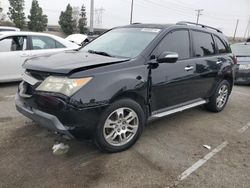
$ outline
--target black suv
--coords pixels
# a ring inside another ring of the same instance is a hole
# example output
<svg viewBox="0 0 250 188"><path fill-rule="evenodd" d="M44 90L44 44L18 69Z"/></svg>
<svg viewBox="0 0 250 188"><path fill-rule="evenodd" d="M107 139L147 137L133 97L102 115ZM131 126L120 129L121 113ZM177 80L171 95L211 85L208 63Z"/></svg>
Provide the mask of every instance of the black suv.
<svg viewBox="0 0 250 188"><path fill-rule="evenodd" d="M100 149L109 152L116 152L125 150L134 144L140 136L147 121L155 118L159 118L197 106L204 104L210 111L217 112L223 110L227 102L234 83L234 71L235 59L226 39L220 31L211 27L185 22L170 25L148 24L134 24L112 29L78 50L61 52L56 54L30 58L23 66L26 70L16 98L16 107L19 112L36 122L41 126L75 138L92 138Z"/></svg>

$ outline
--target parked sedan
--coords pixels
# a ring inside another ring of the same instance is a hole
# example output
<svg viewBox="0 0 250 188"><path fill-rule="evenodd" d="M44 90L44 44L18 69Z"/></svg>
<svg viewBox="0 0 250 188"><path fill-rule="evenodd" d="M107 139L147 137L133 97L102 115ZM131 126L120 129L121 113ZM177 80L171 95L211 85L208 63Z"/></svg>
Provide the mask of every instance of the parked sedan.
<svg viewBox="0 0 250 188"><path fill-rule="evenodd" d="M250 42L246 43L238 43L231 45L232 50L236 56L238 60L238 64L236 74L236 83L241 84L250 84Z"/></svg>
<svg viewBox="0 0 250 188"><path fill-rule="evenodd" d="M64 39L53 35L39 33L31 32L0 32L0 82L4 82L17 81L22 80L22 74L24 70L22 69L22 65L26 59L33 56L63 51L67 49L74 49L79 48L79 46Z"/></svg>

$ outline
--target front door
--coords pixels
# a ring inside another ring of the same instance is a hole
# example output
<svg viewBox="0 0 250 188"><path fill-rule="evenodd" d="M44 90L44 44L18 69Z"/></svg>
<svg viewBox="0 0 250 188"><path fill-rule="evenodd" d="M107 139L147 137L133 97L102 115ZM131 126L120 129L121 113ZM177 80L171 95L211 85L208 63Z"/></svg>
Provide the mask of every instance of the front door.
<svg viewBox="0 0 250 188"><path fill-rule="evenodd" d="M20 80L23 72L24 71L22 67L23 62L29 57L30 53L30 52L27 48L27 37L23 36L11 36L13 37L8 37L1 40L0 41L0 69L1 71L0 76L0 80L3 81L7 81Z"/></svg>
<svg viewBox="0 0 250 188"><path fill-rule="evenodd" d="M196 66L191 57L190 40L190 35L188 30L176 30L167 34L153 53L157 58L163 51L177 52L179 56L179 60L175 63L162 63L156 68L152 70L152 82L151 99L151 103L152 111L158 111L176 105L196 99L197 99L197 96L193 95L196 89L194 86L194 84L197 80L199 76L195 72Z"/></svg>

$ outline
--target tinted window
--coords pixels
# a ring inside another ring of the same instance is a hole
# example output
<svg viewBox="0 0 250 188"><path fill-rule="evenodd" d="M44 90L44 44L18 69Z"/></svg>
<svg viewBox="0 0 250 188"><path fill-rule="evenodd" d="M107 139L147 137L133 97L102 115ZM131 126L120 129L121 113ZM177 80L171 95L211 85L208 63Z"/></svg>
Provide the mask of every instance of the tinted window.
<svg viewBox="0 0 250 188"><path fill-rule="evenodd" d="M202 32L198 32L194 31L193 33L194 47L195 56L198 57L208 56L211 55L215 54L215 44L214 42L211 34L204 33Z"/></svg>
<svg viewBox="0 0 250 188"><path fill-rule="evenodd" d="M27 42L26 37L16 36L18 37L9 37L1 40L0 43L0 52L4 52L17 51L21 51L26 50L27 46Z"/></svg>
<svg viewBox="0 0 250 188"><path fill-rule="evenodd" d="M221 40L222 39L219 39L216 35L215 37L215 41L216 41L219 52L220 53L227 53L227 49L225 45Z"/></svg>
<svg viewBox="0 0 250 188"><path fill-rule="evenodd" d="M189 48L190 50L189 33L187 30L180 30L178 31L174 31L168 34L167 35L160 43L157 49L157 55L159 55L163 52L166 51L170 52L174 52L178 53L179 57L179 59L186 59L190 57Z"/></svg>
<svg viewBox="0 0 250 188"><path fill-rule="evenodd" d="M56 43L57 42L53 39L49 37L43 36L32 36L32 42L33 50L51 49L53 49L57 48Z"/></svg>

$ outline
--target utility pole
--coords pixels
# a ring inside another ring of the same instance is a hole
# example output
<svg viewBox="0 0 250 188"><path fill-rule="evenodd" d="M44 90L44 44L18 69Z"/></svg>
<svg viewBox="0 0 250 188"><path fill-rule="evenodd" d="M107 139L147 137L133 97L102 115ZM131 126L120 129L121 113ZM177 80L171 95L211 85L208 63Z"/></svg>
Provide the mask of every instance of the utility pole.
<svg viewBox="0 0 250 188"><path fill-rule="evenodd" d="M239 19L237 19L235 30L233 40L235 40L237 30L239 21Z"/></svg>
<svg viewBox="0 0 250 188"><path fill-rule="evenodd" d="M133 22L133 14L134 4L134 0L132 0L131 5L131 10L130 23L131 25Z"/></svg>
<svg viewBox="0 0 250 188"><path fill-rule="evenodd" d="M203 9L199 9L195 10L197 13L197 19L196 24L200 23L199 22L199 18L202 14L200 13L205 10Z"/></svg>
<svg viewBox="0 0 250 188"><path fill-rule="evenodd" d="M94 32L94 0L89 0L91 1L90 14L90 29L89 31L92 35Z"/></svg>
<svg viewBox="0 0 250 188"><path fill-rule="evenodd" d="M244 36L244 38L249 37L250 27L250 17L249 19L246 30ZM248 33L248 37L247 35Z"/></svg>

